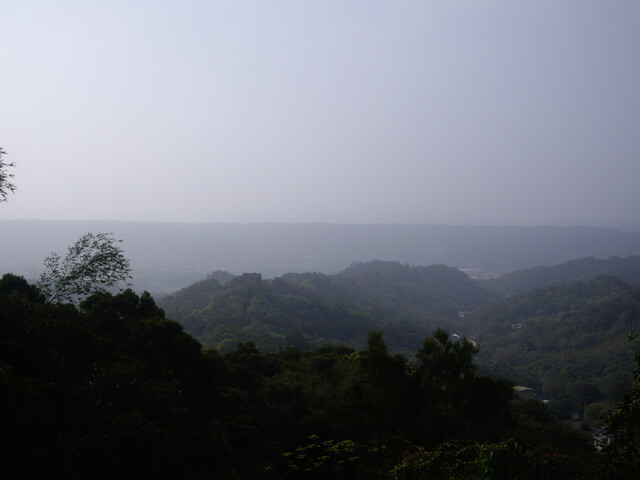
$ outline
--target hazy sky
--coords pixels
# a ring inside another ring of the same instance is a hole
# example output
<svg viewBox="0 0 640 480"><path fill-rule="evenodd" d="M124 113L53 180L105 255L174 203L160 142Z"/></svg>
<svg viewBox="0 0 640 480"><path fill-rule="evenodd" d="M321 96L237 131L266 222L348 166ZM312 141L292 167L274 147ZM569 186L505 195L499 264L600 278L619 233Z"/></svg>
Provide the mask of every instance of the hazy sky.
<svg viewBox="0 0 640 480"><path fill-rule="evenodd" d="M628 1L444 1L318 1L0 0L0 144L17 164L13 171L19 190L0 206L0 219L99 219L216 222L299 222L489 224L588 224L640 229L640 1Z"/></svg>

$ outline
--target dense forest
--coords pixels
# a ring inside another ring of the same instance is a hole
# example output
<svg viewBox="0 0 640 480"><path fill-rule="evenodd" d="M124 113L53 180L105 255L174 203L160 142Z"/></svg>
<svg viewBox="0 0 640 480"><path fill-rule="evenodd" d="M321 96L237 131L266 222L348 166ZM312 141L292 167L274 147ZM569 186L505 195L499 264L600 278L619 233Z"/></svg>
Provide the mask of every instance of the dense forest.
<svg viewBox="0 0 640 480"><path fill-rule="evenodd" d="M39 287L9 273L0 280L0 397L3 467L7 478L117 478L127 475L161 478L387 478L510 478L629 478L637 462L637 382L631 374L637 344L625 339L639 317L640 291L611 275L542 288L501 300L457 270L442 266L412 267L394 262L356 263L337 276L294 274L268 281L253 273L236 277L221 271L164 300L190 329L200 329L198 339L241 340L221 349L206 348L179 323L169 319L150 294L99 292L73 302L51 302ZM513 380L527 379L541 392L553 392L561 401L544 402L518 394ZM613 411L600 445L602 453L595 449L591 433L605 423L607 411ZM474 341L439 327L427 328L448 321L450 326L472 330ZM536 384L536 372L555 370L561 377ZM578 406L580 426L566 422ZM568 341L553 345L552 330ZM580 364L578 352L587 352L591 362ZM598 366L603 375L585 378ZM510 350L515 358L493 358ZM217 336L222 324L230 337Z"/></svg>
<svg viewBox="0 0 640 480"><path fill-rule="evenodd" d="M615 276L631 287L640 287L639 256L622 258L615 257L605 260L587 258L555 266L518 271L506 276L513 278L513 287L508 290L501 276L494 280L473 280L456 268L440 265L422 267L386 261L357 262L336 275L316 273L290 273L274 279L264 279L260 273L235 276L225 271L212 272L207 278L175 293L158 299L161 306L190 333L207 346L225 351L241 341L253 340L261 350L271 350L287 346L287 333L301 330L313 346L338 342L361 347L370 328L383 328L392 350L410 352L417 348L420 338L439 327L470 336L484 333L469 324L469 313L494 304L498 310L511 308L497 302L520 292L593 280L599 275ZM550 299L537 295L539 306L534 298L520 314L504 325L521 323L523 315L533 317L540 308L551 308L542 304ZM490 314L512 318L511 312ZM596 292L585 292L586 299Z"/></svg>
<svg viewBox="0 0 640 480"><path fill-rule="evenodd" d="M6 478L114 478L133 475L148 478L380 478L420 478L428 472L431 478L485 478L489 471L494 478L585 478L598 468L592 445L582 433L559 424L539 402L514 399L510 381L477 374L474 359L477 349L470 341L454 339L442 329L425 338L412 359L389 353L382 330L371 330L362 349L329 345L306 351L293 347L262 354L252 342L241 343L226 354L204 348L176 322L168 319L148 293L139 296L130 290L117 294L99 293L87 297L80 305L47 303L38 288L9 273L0 281L0 373L3 468Z"/></svg>
<svg viewBox="0 0 640 480"><path fill-rule="evenodd" d="M468 330L482 347L478 360L483 367L482 371L504 376L524 385L534 388L542 397L554 400L550 405L561 419L580 418L594 426L600 425L602 413L608 410L628 387L633 371L633 355L637 350L635 345L627 341L627 334L640 328L640 288L634 288L615 277L602 275L586 282L580 281L537 289L507 299L476 311L470 317Z"/></svg>
<svg viewBox="0 0 640 480"><path fill-rule="evenodd" d="M316 274L288 274L272 280L266 280L256 273L235 277L225 272L215 272L207 279L159 300L159 304L191 334L206 346L225 353L240 343L252 340L261 351L275 351L291 346L307 350L327 344L342 344L356 349L364 347L369 330L382 329L390 351L411 358L423 338L442 327L453 335L466 337L479 345L478 363L483 374L505 377L535 390L539 398L554 401L551 405L562 419L587 418L593 428L600 423L599 415L613 406L632 380L634 347L625 340L629 332L640 329L640 283L633 273L640 257L629 257L624 259L614 258L605 261L589 258L547 268L527 270L511 274L525 284L549 285L505 298L497 289L494 281L474 281L456 269L441 265L414 267L396 262L375 261L355 264L336 275ZM634 283L635 287L610 274L617 273Z"/></svg>
<svg viewBox="0 0 640 480"><path fill-rule="evenodd" d="M512 274L515 288L506 292L504 282L473 280L458 269L442 265L415 267L397 262L356 262L338 274L292 273L266 280L258 272L236 276L222 270L158 302L149 294L113 288L130 277L130 265L112 234L84 234L64 257L54 253L45 259L45 271L36 285L15 274L5 274L0 281L0 419L4 474L8 478L119 478L124 476L210 478L478 479L631 478L637 466L639 428L637 351L640 292L634 270L637 257L600 261L592 259ZM528 283L537 287L518 293Z"/></svg>
<svg viewBox="0 0 640 480"><path fill-rule="evenodd" d="M413 267L395 262L376 261L355 264L337 275L308 274L289 274L273 279L263 279L260 274L246 274L230 278L219 273L159 301L162 307L205 345L224 352L233 347L239 342L252 341L262 350L268 351L289 346L294 338L306 337L310 346L339 343L359 348L363 345L370 329L383 329L393 351L415 352L422 338L438 327L453 328L459 312L486 305L497 296L483 289L456 268L437 265L426 267Z"/></svg>

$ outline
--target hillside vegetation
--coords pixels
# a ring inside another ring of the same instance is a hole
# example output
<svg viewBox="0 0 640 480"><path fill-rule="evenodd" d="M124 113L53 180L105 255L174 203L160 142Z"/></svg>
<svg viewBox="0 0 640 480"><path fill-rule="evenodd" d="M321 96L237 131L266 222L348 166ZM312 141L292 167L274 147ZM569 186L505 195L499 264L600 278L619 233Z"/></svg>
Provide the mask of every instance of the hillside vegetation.
<svg viewBox="0 0 640 480"><path fill-rule="evenodd" d="M361 348L370 329L383 329L393 351L414 351L425 336L438 327L451 328L458 319L458 312L485 305L496 297L482 288L457 269L445 266L413 267L395 262L375 261L353 265L337 275L312 274L290 274L271 280L265 280L258 274L244 274L222 284L214 278L207 279L159 300L159 304L190 333L205 345L223 352L232 350L238 342L253 341L262 350L272 350L289 346L308 347L329 344L343 344Z"/></svg>
<svg viewBox="0 0 640 480"><path fill-rule="evenodd" d="M337 275L312 273L292 274L266 281L258 274L248 274L230 279L218 271L217 276L225 280L224 284L212 278L197 283L159 301L160 305L204 345L226 353L242 342L253 341L262 351L274 351L290 346L309 350L329 343L361 348L370 329L383 329L389 350L411 356L423 338L439 327L476 341L481 349L478 359L483 372L504 377L535 390L540 398L551 399L560 418L585 417L585 404L597 403L602 411L610 408L632 379L634 346L626 341L627 334L640 326L638 290L614 276L601 275L588 281L578 280L601 271L626 273L625 278L633 279L638 257L600 261L588 258L549 268L527 270L510 275L523 283L550 284L506 299L485 287L491 282L471 280L459 270L445 266L415 267L394 262L375 261L354 264ZM593 414L589 420L594 426L600 421Z"/></svg>
<svg viewBox="0 0 640 480"><path fill-rule="evenodd" d="M163 299L160 307L148 292L93 293L75 304L48 301L41 289L10 273L0 279L0 433L5 478L143 478L300 479L323 478L408 480L418 478L631 479L638 465L638 373L638 343L625 340L630 331L640 329L640 289L612 276L547 286L502 299L456 269L447 266L413 267L395 262L356 263L337 275L293 274L266 280L259 274L232 275L221 272ZM591 432L606 422L613 437L601 454L594 450ZM533 387L548 403L514 397L515 383Z"/></svg>
<svg viewBox="0 0 640 480"><path fill-rule="evenodd" d="M627 341L627 334L640 328L640 288L633 288L615 277L601 275L588 282L577 282L532 290L474 312L469 321L469 331L481 346L479 361L486 371L512 379L520 384L535 388L541 397L565 401L556 406L558 413L565 418L572 414L583 415L585 406L595 402L603 402L598 408L606 409L625 391L633 377L633 355L637 350L636 345ZM596 424L599 418L588 418Z"/></svg>
<svg viewBox="0 0 640 480"><path fill-rule="evenodd" d="M242 343L226 354L204 349L174 321L167 319L148 293L139 296L129 289L117 295L102 293L91 295L79 305L46 303L38 290L19 277L5 275L0 283L0 437L4 478L111 479L130 477L149 478L289 479L336 478L352 479L419 478L427 472L438 472L436 478L447 478L452 470L468 472L464 478L481 478L485 471L499 472L501 478L539 479L586 478L597 466L593 449L581 434L560 425L538 405L514 400L510 382L476 374L475 348L470 342L454 339L440 329L424 339L410 363L404 356L389 354L382 331L370 331L362 350L336 345L305 351L290 347L275 353L261 353L252 342Z"/></svg>

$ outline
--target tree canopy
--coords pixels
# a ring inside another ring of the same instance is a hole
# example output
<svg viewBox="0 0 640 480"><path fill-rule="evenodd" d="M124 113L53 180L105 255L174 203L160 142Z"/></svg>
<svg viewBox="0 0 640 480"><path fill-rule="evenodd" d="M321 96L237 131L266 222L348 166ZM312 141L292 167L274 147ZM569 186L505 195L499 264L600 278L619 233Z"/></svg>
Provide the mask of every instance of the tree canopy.
<svg viewBox="0 0 640 480"><path fill-rule="evenodd" d="M539 435L540 423L529 431L516 421L510 383L475 375L472 364L473 348L440 330L416 363L388 352L382 331L370 331L364 350L335 345L304 352L293 347L263 354L249 341L224 354L202 348L179 324L167 318L148 293L139 295L128 289L115 295L108 292L91 294L78 306L46 302L24 279L6 274L0 284L0 440L3 453L3 472L7 478L119 478L130 476L159 478L288 479L336 478L353 479L388 478L393 469L397 478L420 478L427 460L436 469L464 468L479 478L486 467L506 475L520 465L539 466L517 478L538 479L552 467L571 479L568 462L545 463L546 454L561 458L588 447L577 432L561 434L570 439L568 447L555 443L561 433L547 429ZM433 384L429 372L438 370L438 381ZM511 437L520 447L512 448Z"/></svg>

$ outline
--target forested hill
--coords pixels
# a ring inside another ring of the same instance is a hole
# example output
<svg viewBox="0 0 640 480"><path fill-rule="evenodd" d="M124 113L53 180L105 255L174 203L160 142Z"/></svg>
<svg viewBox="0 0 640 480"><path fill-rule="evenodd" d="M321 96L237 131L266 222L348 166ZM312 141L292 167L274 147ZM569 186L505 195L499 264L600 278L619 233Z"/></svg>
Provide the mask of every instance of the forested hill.
<svg viewBox="0 0 640 480"><path fill-rule="evenodd" d="M260 274L244 274L222 285L215 279L204 280L159 301L160 305L204 345L225 352L231 351L237 344L251 341L262 351L273 351L291 345L305 350L311 347L307 339L312 339L314 345L323 344L362 344L369 330L382 327L381 322L339 304L326 302L311 296L279 279L271 281L263 280Z"/></svg>
<svg viewBox="0 0 640 480"><path fill-rule="evenodd" d="M253 341L261 351L276 351L292 346L305 350L328 344L340 344L361 349L370 330L383 329L390 351L411 354L425 337L439 327L477 341L480 347L479 363L486 372L508 378L535 389L541 394L568 405L562 416L578 410L583 391L598 392L592 400L610 405L632 379L633 346L625 338L630 331L640 329L640 290L614 276L601 275L588 281L567 282L536 289L503 300L483 288L486 282L469 279L462 271L442 265L415 267L395 262L373 261L353 264L335 276L317 273L289 274L273 279L263 279L259 273L233 277L225 272L216 272L207 279L157 301L169 316L183 324L186 330L206 346L228 353L239 343ZM637 257L595 263L599 268L632 273ZM595 264L592 258L570 264L566 278L594 268L577 268Z"/></svg>
<svg viewBox="0 0 640 480"><path fill-rule="evenodd" d="M563 401L564 415L576 412L586 404L602 402L601 407L606 408L623 392L633 376L633 357L637 350L637 345L627 340L628 333L640 330L640 288L634 288L615 277L602 275L590 281L551 286L526 292L474 312L469 319L468 332L480 345L479 363L489 372L512 379L518 383L534 388L544 397Z"/></svg>
<svg viewBox="0 0 640 480"><path fill-rule="evenodd" d="M354 264L339 274L329 275L315 273L288 274L273 280L265 280L258 274L245 274L222 283L214 278L206 279L158 301L171 317L181 322L189 332L206 345L225 351L235 347L238 342L250 340L267 350L286 346L301 334L315 345L330 343L342 343L350 345L362 345L369 330L373 328L384 328L390 347L395 350L414 350L423 338L438 327L452 328L459 319L459 312L486 305L497 297L481 288L477 283L455 268L439 265L427 267L413 267L395 262L374 261Z"/></svg>
<svg viewBox="0 0 640 480"><path fill-rule="evenodd" d="M498 297L484 290L477 282L468 278L466 274L455 268L443 265L433 265L426 267L412 266L395 262L378 260L369 262L357 262L336 275L307 274L288 274L281 277L287 282L301 287L315 295L357 304L362 308L369 309L374 308L388 315L421 321L426 313L447 318L457 316L458 312L487 304Z"/></svg>
<svg viewBox="0 0 640 480"><path fill-rule="evenodd" d="M484 287L501 296L508 296L551 285L581 280L587 281L603 274L615 276L633 286L640 286L640 256L629 256L624 258L616 257L611 257L605 260L589 257L569 261L559 265L547 266L539 266L534 268L521 270L503 275L493 279L481 281Z"/></svg>
<svg viewBox="0 0 640 480"><path fill-rule="evenodd" d="M216 271L207 278L158 301L171 317L181 322L189 332L206 345L226 352L242 341L254 341L263 350L268 351L290 345L302 346L301 337L312 346L333 343L361 346L370 328L384 328L391 348L395 351L413 350L423 336L440 327L464 335L481 334L502 321L502 328L508 329L511 324L522 323L522 314L529 318L545 314L557 314L581 307L583 302L597 302L604 294L593 286L606 284L606 297L615 283L625 290L632 286L610 275L606 281L571 284L572 280L594 276L596 272L619 273L623 278L637 281L639 257L622 258L614 258L604 261L588 258L553 267L528 270L512 274L517 289L529 284L553 287L530 292L511 301L497 302L506 295L503 282L473 280L457 269L442 265L419 267L386 261L357 262L336 275L316 273L290 273L274 279L265 279L259 274L246 274L235 277L226 272ZM473 331L461 312L477 310L493 303L487 314L478 313L483 329Z"/></svg>
<svg viewBox="0 0 640 480"><path fill-rule="evenodd" d="M241 343L225 354L203 348L175 322L167 318L148 293L139 296L129 289L118 294L96 293L83 300L80 306L47 302L37 287L10 273L0 279L0 437L3 479L65 479L174 478L239 480L382 479L448 478L463 471L463 478L517 478L522 480L593 479L600 459L584 435L558 423L539 403L514 400L512 385L505 380L475 375L475 345L437 330L414 352L415 364L400 355L389 354L383 332L371 331L360 351L338 345L303 351L293 347L270 353L259 352L252 342ZM258 276L239 278L245 288L265 287ZM600 478L609 480L617 461Z"/></svg>
<svg viewBox="0 0 640 480"><path fill-rule="evenodd" d="M230 275L220 271L168 298L162 304L189 328L201 328L199 338L222 351L205 349L176 322L168 319L148 292L94 293L79 304L49 303L37 287L10 273L0 279L0 411L0 442L4 456L3 472L7 478L120 478L124 477L253 479L366 478L488 478L557 479L633 479L638 467L638 378L607 426L613 442L600 456L582 431L560 424L541 401L514 399L511 381L484 375L490 369L510 379L526 381L552 401L548 404L560 419L579 419L584 430L601 426L611 398L628 388L637 344L625 341L627 331L640 328L640 291L615 277L601 276L587 282L550 286L480 308L493 297L452 266L412 267L395 262L369 262L353 265L338 275L306 274L264 280L260 274ZM464 335L475 335L475 343L433 327L448 321ZM472 315L449 314L464 307L475 310ZM407 356L392 353L402 348ZM403 310L407 318L393 316Z"/></svg>

